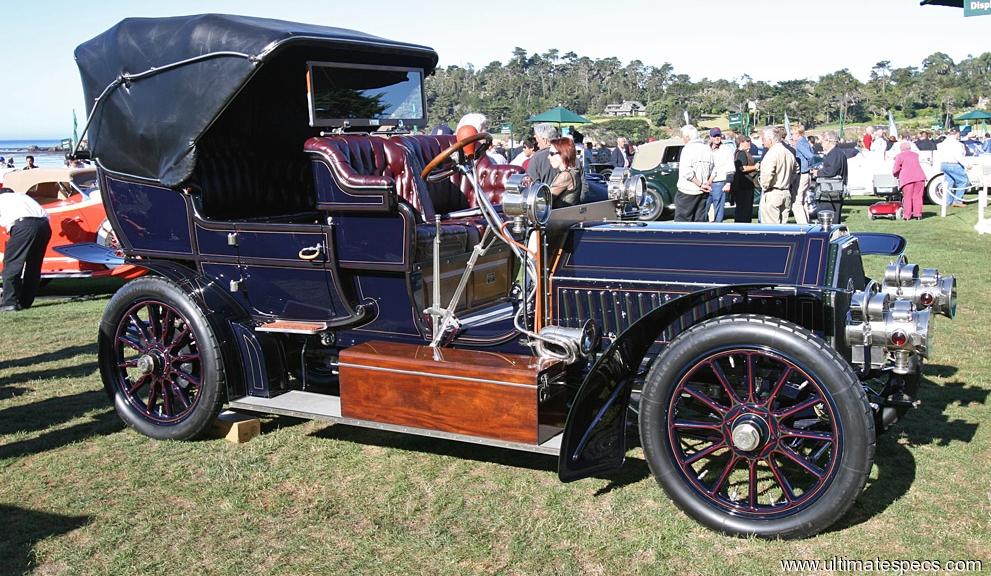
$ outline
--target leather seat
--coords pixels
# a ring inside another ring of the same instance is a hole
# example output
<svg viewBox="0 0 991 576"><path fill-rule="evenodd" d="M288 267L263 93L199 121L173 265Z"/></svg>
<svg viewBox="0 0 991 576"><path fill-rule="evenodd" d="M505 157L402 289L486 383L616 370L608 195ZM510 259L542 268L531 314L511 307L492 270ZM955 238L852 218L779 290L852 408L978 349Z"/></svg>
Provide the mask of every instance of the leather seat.
<svg viewBox="0 0 991 576"><path fill-rule="evenodd" d="M336 135L308 139L303 148L308 152L321 154L328 158L339 185L346 188L395 188L397 195L418 212L423 221L416 226L414 242L414 261L432 260L435 232L434 216L476 206L476 198L469 180L458 173L438 183L426 183L419 174L428 161L454 142L454 136L395 136L388 138L364 135ZM479 242L485 227L484 218L466 218L444 222L441 231L441 255L445 257L468 252ZM507 176L522 171L519 167L508 165L495 165L486 157L479 162L480 185L494 203L500 203Z"/></svg>
<svg viewBox="0 0 991 576"><path fill-rule="evenodd" d="M390 139L365 135L341 135L337 136L309 138L304 146L304 150L311 153L320 153L329 158L332 169L340 185L346 188L394 188L398 196L412 207L426 220L431 220L435 212L433 205L425 192L426 186L408 150Z"/></svg>
<svg viewBox="0 0 991 576"><path fill-rule="evenodd" d="M474 189L468 179L459 173L455 173L449 179L436 183L427 183L428 191L437 213L443 214L466 208L475 208L478 204ZM486 156L478 161L479 186L493 205L501 204L502 194L505 190L505 182L508 177L522 172L522 168L511 164L499 165L494 163ZM442 151L455 143L456 137L452 135L404 135L391 138L407 148L420 165L420 169Z"/></svg>

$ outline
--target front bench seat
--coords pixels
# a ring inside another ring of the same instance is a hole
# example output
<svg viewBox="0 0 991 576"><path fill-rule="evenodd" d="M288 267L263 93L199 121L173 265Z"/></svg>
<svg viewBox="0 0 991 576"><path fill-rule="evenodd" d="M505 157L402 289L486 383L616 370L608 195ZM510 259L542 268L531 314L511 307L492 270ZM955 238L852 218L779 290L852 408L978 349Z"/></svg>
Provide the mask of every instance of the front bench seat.
<svg viewBox="0 0 991 576"><path fill-rule="evenodd" d="M436 183L425 183L437 214L443 214L463 209L477 207L478 203L474 189L468 179L459 173L455 173L449 179ZM522 168L511 164L500 165L494 163L486 156L478 161L479 186L493 205L499 205L509 176L523 172ZM420 169L442 151L456 142L456 137L452 135L402 135L393 137L392 140L404 146L420 164Z"/></svg>

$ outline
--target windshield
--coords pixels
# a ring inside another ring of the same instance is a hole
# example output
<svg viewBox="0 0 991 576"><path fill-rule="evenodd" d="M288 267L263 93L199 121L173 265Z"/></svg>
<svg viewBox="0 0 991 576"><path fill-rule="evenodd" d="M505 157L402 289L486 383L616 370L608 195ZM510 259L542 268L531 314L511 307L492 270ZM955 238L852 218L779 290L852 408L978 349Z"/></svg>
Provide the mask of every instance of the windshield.
<svg viewBox="0 0 991 576"><path fill-rule="evenodd" d="M311 62L309 67L308 82L311 126L373 126L388 125L400 127L425 124L425 111L423 91L423 73L422 69Z"/></svg>
<svg viewBox="0 0 991 576"><path fill-rule="evenodd" d="M93 191L98 190L98 186L95 171L91 172L85 172L73 174L71 177L72 185L79 191L88 197Z"/></svg>

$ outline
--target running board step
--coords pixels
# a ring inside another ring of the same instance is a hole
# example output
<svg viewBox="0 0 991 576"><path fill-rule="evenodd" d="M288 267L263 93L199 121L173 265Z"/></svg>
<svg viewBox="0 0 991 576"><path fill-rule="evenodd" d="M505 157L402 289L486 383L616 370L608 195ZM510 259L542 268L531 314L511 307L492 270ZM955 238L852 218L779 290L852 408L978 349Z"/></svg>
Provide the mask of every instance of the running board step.
<svg viewBox="0 0 991 576"><path fill-rule="evenodd" d="M340 397L300 391L291 391L272 398L246 396L228 403L229 408L234 410L273 414L332 422L340 424L463 442L556 456L560 453L562 434L558 434L539 445L485 438L467 435L371 421L345 417L341 415Z"/></svg>
<svg viewBox="0 0 991 576"><path fill-rule="evenodd" d="M254 329L259 332L271 332L301 334L315 334L328 329L328 324L324 322L316 322L296 321L276 320L261 324Z"/></svg>

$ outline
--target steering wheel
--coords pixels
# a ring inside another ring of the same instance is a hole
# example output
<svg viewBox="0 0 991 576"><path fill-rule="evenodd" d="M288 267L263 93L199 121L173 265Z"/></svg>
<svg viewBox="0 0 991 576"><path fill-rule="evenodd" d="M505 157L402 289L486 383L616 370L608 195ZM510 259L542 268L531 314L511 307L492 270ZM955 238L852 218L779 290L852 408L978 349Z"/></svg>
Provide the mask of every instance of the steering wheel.
<svg viewBox="0 0 991 576"><path fill-rule="evenodd" d="M436 182L450 176L452 170L447 170L434 174L430 174L455 153L460 151L470 144L480 141L484 141L484 143L476 148L473 158L479 158L489 146L492 142L492 138L490 134L486 132L482 132L457 141L446 149L442 151L429 162L421 172L421 177L429 182Z"/></svg>

